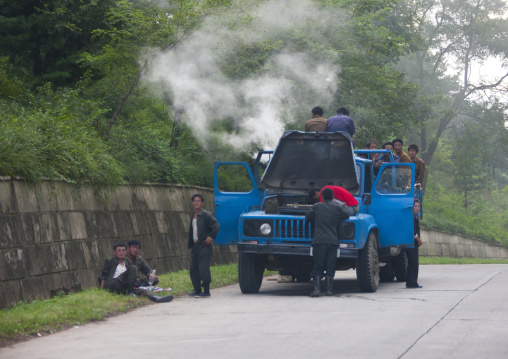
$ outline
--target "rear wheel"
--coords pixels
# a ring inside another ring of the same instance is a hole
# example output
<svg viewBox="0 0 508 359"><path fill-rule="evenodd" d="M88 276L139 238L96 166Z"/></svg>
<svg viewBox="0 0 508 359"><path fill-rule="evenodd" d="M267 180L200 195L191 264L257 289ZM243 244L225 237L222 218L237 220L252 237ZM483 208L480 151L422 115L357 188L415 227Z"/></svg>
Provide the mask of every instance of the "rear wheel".
<svg viewBox="0 0 508 359"><path fill-rule="evenodd" d="M239 279L239 283L241 291L245 294L258 293L261 286L262 281L264 272L264 267L259 260L255 254L251 253L239 253L238 269Z"/></svg>
<svg viewBox="0 0 508 359"><path fill-rule="evenodd" d="M407 273L408 261L406 252L402 249L401 253L392 259L392 264L395 276L396 276L398 282L405 282L407 279Z"/></svg>
<svg viewBox="0 0 508 359"><path fill-rule="evenodd" d="M379 283L379 269L377 235L373 232L371 232L363 249L359 252L358 263L356 270L357 272L357 278L360 288L364 292L374 292L377 290Z"/></svg>

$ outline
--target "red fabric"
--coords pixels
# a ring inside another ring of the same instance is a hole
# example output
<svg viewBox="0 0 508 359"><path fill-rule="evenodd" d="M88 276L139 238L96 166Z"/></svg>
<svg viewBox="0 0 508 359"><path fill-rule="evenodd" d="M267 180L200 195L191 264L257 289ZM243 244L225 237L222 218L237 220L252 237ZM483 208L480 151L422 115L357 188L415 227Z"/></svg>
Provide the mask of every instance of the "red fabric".
<svg viewBox="0 0 508 359"><path fill-rule="evenodd" d="M332 189L334 193L334 198L339 200L343 202L345 202L346 205L351 207L359 204L359 203L347 190L342 187L336 186L325 186L322 190L321 188L320 197L320 202L324 201L321 193L322 193L323 189L328 188Z"/></svg>

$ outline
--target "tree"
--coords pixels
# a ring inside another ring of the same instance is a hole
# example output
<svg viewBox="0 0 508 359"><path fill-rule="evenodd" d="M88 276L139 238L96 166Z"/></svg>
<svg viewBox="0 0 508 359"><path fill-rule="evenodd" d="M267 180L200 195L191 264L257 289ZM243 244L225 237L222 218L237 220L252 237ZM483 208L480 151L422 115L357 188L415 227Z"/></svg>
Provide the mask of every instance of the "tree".
<svg viewBox="0 0 508 359"><path fill-rule="evenodd" d="M429 167L443 134L460 114L464 114L470 102L477 102L482 97L493 100L493 96L486 96L490 94L501 93L506 90L508 71L497 74L493 79L483 78L474 78L472 68L483 63L491 57L497 57L506 64L508 60L508 22L504 17L508 9L506 0L451 0L447 1L427 0L404 0L393 11L391 23L395 23L399 19L410 28L415 37L420 36L422 40L417 46L416 51L405 61L405 67L411 77L418 83L420 90L417 101L420 105L414 109L419 117L419 134L423 158Z"/></svg>

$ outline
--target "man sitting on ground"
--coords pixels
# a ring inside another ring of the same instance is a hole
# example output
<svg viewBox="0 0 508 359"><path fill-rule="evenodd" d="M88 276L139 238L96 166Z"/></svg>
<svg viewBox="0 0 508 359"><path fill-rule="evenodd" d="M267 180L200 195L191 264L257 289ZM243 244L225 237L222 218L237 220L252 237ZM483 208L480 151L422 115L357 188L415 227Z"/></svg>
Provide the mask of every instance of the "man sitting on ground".
<svg viewBox="0 0 508 359"><path fill-rule="evenodd" d="M127 253L125 244L118 243L113 246L114 256L105 260L101 275L99 278L100 288L109 290L119 294L126 293L133 296L136 296L136 294L145 295L151 300L158 303L169 302L174 298L170 295L162 297L154 295L149 292L137 289L141 285L141 281L138 275L138 268L130 262L130 261L126 256Z"/></svg>
<svg viewBox="0 0 508 359"><path fill-rule="evenodd" d="M147 277L141 280L141 286L149 286L149 278L151 275L152 270L150 267L140 255L139 257L139 252L141 248L141 243L137 240L133 239L128 242L128 258L132 264L138 268L138 273L142 273ZM158 277L154 277L152 285L157 285L159 281Z"/></svg>
<svg viewBox="0 0 508 359"><path fill-rule="evenodd" d="M134 285L140 285L140 279L138 275L138 268L132 265L128 258L126 258L126 246L121 243L113 245L114 256L105 260L101 276L99 277L100 287L120 294L121 293L133 294L134 290Z"/></svg>

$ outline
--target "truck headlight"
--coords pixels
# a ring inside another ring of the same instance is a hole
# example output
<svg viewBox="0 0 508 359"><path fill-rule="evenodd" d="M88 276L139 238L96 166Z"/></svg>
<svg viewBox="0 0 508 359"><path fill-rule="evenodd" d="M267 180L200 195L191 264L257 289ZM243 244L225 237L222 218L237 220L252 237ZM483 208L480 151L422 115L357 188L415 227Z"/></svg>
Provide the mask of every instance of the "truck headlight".
<svg viewBox="0 0 508 359"><path fill-rule="evenodd" d="M260 227L260 232L264 235L269 235L271 233L272 229L271 225L267 223L262 223Z"/></svg>

